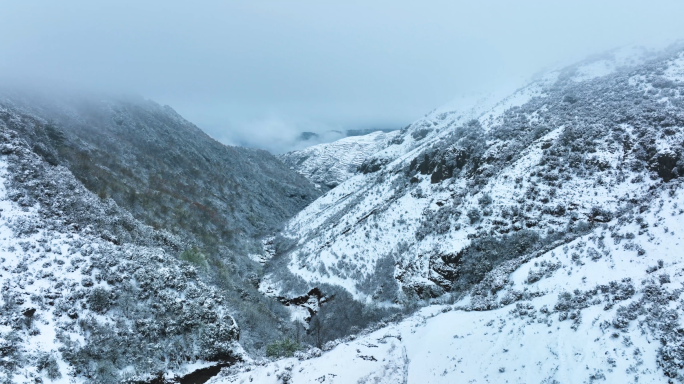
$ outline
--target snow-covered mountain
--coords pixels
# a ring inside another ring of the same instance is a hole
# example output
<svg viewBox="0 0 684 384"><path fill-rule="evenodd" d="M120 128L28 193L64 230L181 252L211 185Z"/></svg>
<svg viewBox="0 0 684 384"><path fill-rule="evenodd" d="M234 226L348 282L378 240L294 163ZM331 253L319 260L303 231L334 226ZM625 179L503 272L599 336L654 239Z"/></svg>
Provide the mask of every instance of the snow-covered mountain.
<svg viewBox="0 0 684 384"><path fill-rule="evenodd" d="M647 192L678 176L682 137L681 85L674 74L682 61L679 55L589 79L584 68L596 66L593 62L554 73L520 90L484 113L441 113L421 120L401 132L394 141L405 140L374 155L361 174L354 176L308 206L288 223L282 238L291 240L286 255L288 272L307 283L306 289L322 283L341 286L361 301L372 300L381 290L388 301L402 300L405 294L415 293L419 297L436 297L445 292L463 292L489 270L519 252L528 253L570 234L578 235L591 226L618 216L627 204L636 204ZM389 292L380 285L389 282L377 278L376 269L387 264L398 285ZM510 253L498 254L482 266L478 258L490 247L502 247L513 246ZM273 285L267 280L265 286L277 290L277 285L289 277L274 268ZM419 145L416 141L417 132L426 132Z"/></svg>
<svg viewBox="0 0 684 384"><path fill-rule="evenodd" d="M379 131L364 135L347 137L330 143L314 145L298 151L289 152L278 156L280 160L292 169L301 174L314 183L329 189L333 188L357 173L360 165L372 155L388 146L397 135L398 131L388 132Z"/></svg>
<svg viewBox="0 0 684 384"><path fill-rule="evenodd" d="M282 332L276 327L284 319L283 310L258 292L255 285L262 273L262 267L248 256L262 249L262 237L269 235L321 193L308 180L291 170L267 151L222 145L170 108L139 97L83 94L56 94L2 89L0 93L0 125L25 142L27 147L52 167L64 167L87 189L104 201L111 199L122 209L144 224L170 233L179 239L179 247L168 251L174 256L200 266L201 274L222 291L242 329L242 345L248 350L256 350ZM108 236L123 244L135 241L124 226L110 227Z"/></svg>
<svg viewBox="0 0 684 384"><path fill-rule="evenodd" d="M419 383L486 382L499 383L684 382L684 344L682 318L684 203L684 52L680 48L650 57L618 54L596 58L541 78L490 109L459 120L456 112L432 121L427 117L399 133L394 143L364 164L371 165L327 193L294 217L277 240L268 275L261 283L262 293L303 299L315 287L325 299L309 325L314 335L347 326L349 336L325 343L289 358L264 364L239 364L222 371L211 383L235 382L284 383ZM432 304L412 314L373 322L364 330L348 326L349 318L384 308L407 307L419 300ZM348 312L324 312L338 300L344 300ZM343 293L366 305L363 310L352 307ZM412 137L413 132L432 128L419 141Z"/></svg>
<svg viewBox="0 0 684 384"><path fill-rule="evenodd" d="M263 267L249 258L249 249L261 249L261 238L320 194L313 185L265 151L231 147L216 142L171 109L140 98L41 97L34 94L3 92L0 101L0 244L0 380L7 382L36 382L47 381L108 383L145 381L162 374L172 378L205 366L245 358L242 348L255 354L273 339L283 336L283 323L288 325L287 311L273 299L261 296L255 286Z"/></svg>
<svg viewBox="0 0 684 384"><path fill-rule="evenodd" d="M52 164L65 166L90 190L101 196L110 197L144 223L157 228L162 228L195 243L209 253L246 253L261 247L259 238L271 233L320 194L306 179L291 171L267 151L222 145L170 108L139 97L79 94L54 95L37 92L20 92L2 91L0 95L0 108L24 116L13 125L6 117L10 128L21 134L35 152Z"/></svg>
<svg viewBox="0 0 684 384"><path fill-rule="evenodd" d="M540 91L540 89L556 81L561 72L574 81L584 81L643 63L652 52L644 48L630 46L610 51L563 69L549 73L525 87L514 92L504 88L490 93L461 95L431 112L399 132L389 132L384 135L378 131L367 135L348 137L334 142L312 146L299 151L289 152L278 156L280 160L315 183L334 187L357 173L372 172L423 144L440 132L448 131L450 127L481 117L486 113L500 114L503 110L523 103Z"/></svg>
<svg viewBox="0 0 684 384"><path fill-rule="evenodd" d="M684 232L684 50L675 48L658 54L622 49L548 74L507 96L459 98L399 131L354 137L281 156L286 165L265 152L221 146L170 109L145 101L39 100L11 97L0 100L0 379L9 382L134 382L167 379L213 363L230 364L211 382L308 383L351 383L514 382L518 383L663 382L684 381L684 331L681 325L684 270L681 236ZM320 193L301 174L331 190L311 203ZM275 237L271 232L300 209Z"/></svg>

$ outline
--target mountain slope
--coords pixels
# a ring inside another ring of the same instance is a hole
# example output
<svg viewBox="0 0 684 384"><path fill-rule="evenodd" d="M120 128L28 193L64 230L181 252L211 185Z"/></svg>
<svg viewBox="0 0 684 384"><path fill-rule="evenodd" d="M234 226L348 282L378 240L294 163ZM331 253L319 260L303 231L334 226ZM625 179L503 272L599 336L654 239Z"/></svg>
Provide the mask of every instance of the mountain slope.
<svg viewBox="0 0 684 384"><path fill-rule="evenodd" d="M223 292L202 282L199 268L177 260L175 255L182 246L181 240L168 232L155 230L139 222L110 199L103 201L85 188L66 168L52 166L30 150L25 140L6 127L4 121L0 123L0 230L0 280L2 287L0 298L0 380L13 383L58 382L68 383L83 382L114 383L124 381L149 380L161 372L181 374L210 362L242 359L244 354L237 341L240 331L231 315L234 310ZM15 123L26 117L5 111Z"/></svg>
<svg viewBox="0 0 684 384"><path fill-rule="evenodd" d="M163 107L153 102L132 97L106 98L65 95L60 97L15 93L9 93L0 103L6 110L21 112L25 118L19 122L9 121L6 112L2 117L9 128L17 130L49 163L67 166L85 186L102 197L110 197L140 220L156 228L164 228L185 238L212 253L254 252L261 249L258 239L278 228L281 223L303 208L320 194L305 179L283 166L276 158L264 151L221 145L167 106Z"/></svg>
<svg viewBox="0 0 684 384"><path fill-rule="evenodd" d="M250 254L262 253L262 238L279 228L284 220L294 214L320 193L305 178L290 170L273 156L263 151L225 146L211 139L168 107L162 107L150 101L126 98L88 99L84 96L56 99L18 93L5 92L0 104L0 127L14 140L20 140L26 152L37 154L48 169L56 169L71 181L65 189L84 187L97 196L96 202L80 203L86 194L81 191L62 207L54 206L53 195L45 195L40 184L17 184L16 188L26 189L19 196L30 205L37 202L51 207L50 217L59 218L79 230L98 225L106 225L100 230L88 229L93 237L120 247L129 246L162 247L166 253L165 259L183 260L196 268L196 279L206 285L201 290L221 299L241 328L240 343L250 353L262 353L268 343L282 336L284 328L288 323L287 313L281 304L260 294L255 284L262 273L262 265L252 260ZM107 207L116 206L118 214L113 217L110 208L98 208L100 204ZM66 285L53 289L58 292L66 290ZM50 183L62 183L56 176Z"/></svg>
<svg viewBox="0 0 684 384"><path fill-rule="evenodd" d="M385 148L397 134L397 131L387 133L380 131L369 134L344 138L331 143L319 144L297 151L290 152L277 156L282 162L314 183L321 185L329 189L333 188L357 173L359 166L373 154Z"/></svg>
<svg viewBox="0 0 684 384"><path fill-rule="evenodd" d="M379 131L367 134L348 137L329 143L320 144L308 147L302 150L289 152L278 156L281 161L313 182L331 189L353 176L362 173L374 172L401 156L429 141L440 132L456 124L465 122L478 116L492 107L499 99L493 94L487 95L469 95L454 100L445 107L436 110L401 130L388 132ZM516 102L512 96L503 102L510 104Z"/></svg>
<svg viewBox="0 0 684 384"><path fill-rule="evenodd" d="M437 128L420 144L411 144L328 192L291 220L280 238L260 290L270 295L299 296L316 287L326 299L309 321L309 332L334 334L343 322L330 321L344 313L325 311L345 294L368 306L346 312L347 322L379 307L396 308L432 303L407 319L374 323L363 332L348 326L346 337L318 345L328 353L313 348L292 358L262 365L239 365L225 371L211 382L266 382L448 383L453 382L585 383L598 382L684 382L684 332L681 328L684 256L681 251L684 206L684 52L680 47L645 60L639 57L626 67L624 57L597 58L555 73L521 90L477 118L451 124L448 119L430 125Z"/></svg>
<svg viewBox="0 0 684 384"><path fill-rule="evenodd" d="M298 295L314 286L325 284L343 287L358 300L404 303L415 299L465 293L489 271L510 258L541 251L564 239L580 236L595 226L621 216L626 207L643 202L650 190L665 185L682 174L682 149L684 118L682 83L677 76L683 58L679 51L645 63L598 76L591 70L597 61L587 62L552 74L524 88L475 119L463 121L458 113L438 114L444 120L422 120L405 131L409 136L425 125L440 127L427 135L419 146L407 147L393 160L352 178L324 195L291 220L283 233L281 256L274 259L271 276L262 283L263 292Z"/></svg>
<svg viewBox="0 0 684 384"><path fill-rule="evenodd" d="M684 381L684 339L681 334L681 319L684 314L681 304L684 264L682 249L684 190L679 182L660 191L653 191L647 204L626 212L625 220L596 228L555 250L542 253L533 259L518 259L512 274L510 268L497 268L488 275L491 281L502 279L499 289L490 297L495 304L488 311L477 310L478 292L469 295L454 305L431 305L401 321L387 324L329 344L324 348L331 351L310 350L297 356L260 366L249 364L226 369L209 383L245 382L272 383L452 383L456 382L569 383L613 382L618 383L668 383Z"/></svg>

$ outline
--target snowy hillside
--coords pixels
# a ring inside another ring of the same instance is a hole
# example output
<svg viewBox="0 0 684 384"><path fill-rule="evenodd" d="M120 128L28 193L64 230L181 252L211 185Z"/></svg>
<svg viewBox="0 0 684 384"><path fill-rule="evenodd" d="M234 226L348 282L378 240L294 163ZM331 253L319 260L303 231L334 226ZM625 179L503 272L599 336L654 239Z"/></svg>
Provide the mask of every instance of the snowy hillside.
<svg viewBox="0 0 684 384"><path fill-rule="evenodd" d="M142 98L80 94L56 95L0 89L0 127L24 142L26 148L37 155L50 167L63 169L102 201L113 201L120 209L142 224L173 234L178 246L166 250L171 257L188 261L199 267L198 274L210 285L220 290L241 328L241 343L249 352L255 352L282 333L277 325L287 320L287 313L275 300L261 296L253 283L262 275L262 266L248 256L262 249L262 237L269 235L321 193L308 180L291 170L266 151L222 145L170 108ZM121 224L108 228L109 236L123 245L137 240Z"/></svg>
<svg viewBox="0 0 684 384"><path fill-rule="evenodd" d="M681 250L684 231L684 188L674 185L649 194L649 204L625 212L624 220L599 226L582 236L533 258L520 258L511 266L499 268L490 273L482 291L469 295L454 305L435 305L424 308L407 319L328 344L325 352L310 350L295 357L263 365L243 365L227 369L210 383L456 383L584 383L599 382L622 383L664 383L683 380L684 342L680 320L684 313L681 303L684 279L684 254ZM488 310L479 310L483 292L493 304Z"/></svg>
<svg viewBox="0 0 684 384"><path fill-rule="evenodd" d="M0 126L0 263L0 377L4 382L19 383L56 382L71 383L86 382L113 383L125 380L147 380L164 371L170 376L182 374L211 362L240 359L243 353L237 342L239 330L224 299L224 293L207 285L200 279L198 267L178 261L172 254L184 245L174 235L142 225L110 199L102 200L87 190L64 167L52 167L26 147L26 142L4 126Z"/></svg>
<svg viewBox="0 0 684 384"><path fill-rule="evenodd" d="M285 164L311 181L327 188L333 188L357 173L359 166L373 154L385 148L399 132L384 132L378 131L365 135L347 137L330 143L320 144L297 151L289 152L277 157Z"/></svg>
<svg viewBox="0 0 684 384"><path fill-rule="evenodd" d="M13 92L0 90L0 118L27 141L31 148L49 163L67 167L85 187L100 196L110 197L139 220L156 228L163 228L202 248L212 259L229 252L239 256L260 247L260 238L276 229L320 194L310 182L291 170L266 151L222 145L170 108L142 98L92 95L45 95L38 92ZM10 121L4 111L23 116L15 122Z"/></svg>
<svg viewBox="0 0 684 384"><path fill-rule="evenodd" d="M616 70L592 63L563 72L514 108L503 108L438 135L430 143L404 155L373 173L357 175L324 195L291 221L280 241L280 254L273 259L274 266L289 268L291 276L274 268L261 289L268 294L298 294L312 286L343 287L361 302L408 304L418 295L443 304L427 306L408 318L372 324L368 329L322 345L324 351L314 348L275 362L241 364L225 369L210 383L594 383L664 383L684 381L684 330L681 325L684 278L684 187L684 52L675 52L633 68Z"/></svg>
<svg viewBox="0 0 684 384"><path fill-rule="evenodd" d="M437 297L447 292L462 294L490 270L510 258L544 249L565 236L580 236L596 224L616 220L629 205L641 203L649 191L666 185L684 171L681 154L684 137L684 85L674 77L683 57L678 53L634 68L617 71L602 76L578 79L576 75L593 62L558 72L525 87L474 120L445 115L431 122L427 118L411 126L410 131L427 124L437 127L424 137L425 142L377 169L352 177L307 207L288 223L282 237L284 256L275 259L271 277L265 280L261 290L295 295L321 284L342 286L360 301L404 302L414 296L421 298Z"/></svg>
<svg viewBox="0 0 684 384"><path fill-rule="evenodd" d="M331 187L335 186L359 172L373 172L385 165L447 131L452 127L474 119L501 114L505 109L522 104L555 82L561 74L575 82L581 82L612 73L616 70L635 66L644 62L651 53L642 48L628 46L602 54L564 69L549 73L525 87L513 92L504 88L493 93L463 95L441 106L399 132L382 133L377 132L362 136L345 138L334 142L312 146L303 150L291 152L278 156L280 160L315 183Z"/></svg>
<svg viewBox="0 0 684 384"><path fill-rule="evenodd" d="M550 73L506 96L468 97L455 100L399 131L351 137L280 156L283 163L264 151L222 146L168 108L143 100L40 100L3 97L0 105L0 382L162 382L214 364L229 365L211 383L499 383L684 382L684 331L680 323L684 277L684 188L684 49L674 49L658 54L624 48ZM318 191L306 178L322 186Z"/></svg>

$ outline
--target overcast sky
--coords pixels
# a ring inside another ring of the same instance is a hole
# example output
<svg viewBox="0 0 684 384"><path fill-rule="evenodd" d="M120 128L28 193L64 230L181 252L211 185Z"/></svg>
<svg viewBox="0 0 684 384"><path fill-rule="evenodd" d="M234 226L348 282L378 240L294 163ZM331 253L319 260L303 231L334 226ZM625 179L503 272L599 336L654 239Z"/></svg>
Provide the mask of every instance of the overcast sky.
<svg viewBox="0 0 684 384"><path fill-rule="evenodd" d="M627 44L658 44L684 38L684 0L605 0L539 1L523 0L415 1L231 0L212 1L0 0L0 81L16 81L138 94L170 106L221 142L261 147L276 152L291 148L291 139L302 131L319 132L363 128L400 128L453 98L463 94L486 92L524 82L540 70L570 63L596 53Z"/></svg>

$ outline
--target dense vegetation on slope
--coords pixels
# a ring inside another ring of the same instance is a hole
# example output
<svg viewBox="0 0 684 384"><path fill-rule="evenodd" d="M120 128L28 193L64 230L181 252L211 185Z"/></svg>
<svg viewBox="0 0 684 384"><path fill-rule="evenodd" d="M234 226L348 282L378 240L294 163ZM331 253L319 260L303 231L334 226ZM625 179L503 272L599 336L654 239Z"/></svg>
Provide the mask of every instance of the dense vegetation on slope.
<svg viewBox="0 0 684 384"><path fill-rule="evenodd" d="M276 158L265 151L221 145L167 106L162 107L150 101L132 98L104 99L73 97L59 103L39 97L16 96L1 103L6 107L24 112L21 122L4 119L9 129L17 130L33 149L53 165L65 165L89 189L103 198L110 197L140 220L155 228L162 228L194 241L212 253L260 253L262 248L253 240L268 234L318 196L312 185L280 163Z"/></svg>
<svg viewBox="0 0 684 384"><path fill-rule="evenodd" d="M11 383L61 379L101 383L144 380L172 370L177 372L198 361L222 361L242 358L242 348L237 344L239 329L231 314L239 308L228 293L204 283L199 268L179 261L174 256L183 244L179 238L165 231L158 231L139 222L110 199L102 200L82 186L66 168L51 166L30 150L23 139L0 122L0 231L3 241L0 250L0 359L0 381ZM21 116L9 114L14 120Z"/></svg>
<svg viewBox="0 0 684 384"><path fill-rule="evenodd" d="M313 200L318 194L312 184L265 151L225 146L215 141L167 107L160 106L150 101L128 98L99 100L82 97L65 98L60 101L18 94L0 100L0 123L8 132L12 132L52 167L64 167L105 204L115 204L145 224L177 239L171 244L161 243L170 254L196 266L200 276L217 289L233 309L233 314L243 330L242 344L251 351L265 348L267 343L281 335L281 322L289 322L281 304L258 293L255 287L263 267L250 258L250 254L263 254L262 238L278 229L282 222ZM99 236L118 245L138 244L139 236L127 222L113 221ZM69 215L74 222L112 219L72 208L59 210L59 215ZM25 192L38 196L41 190Z"/></svg>

